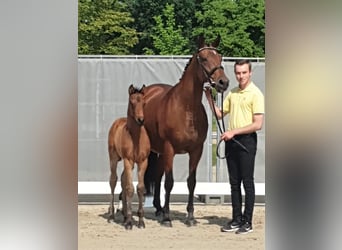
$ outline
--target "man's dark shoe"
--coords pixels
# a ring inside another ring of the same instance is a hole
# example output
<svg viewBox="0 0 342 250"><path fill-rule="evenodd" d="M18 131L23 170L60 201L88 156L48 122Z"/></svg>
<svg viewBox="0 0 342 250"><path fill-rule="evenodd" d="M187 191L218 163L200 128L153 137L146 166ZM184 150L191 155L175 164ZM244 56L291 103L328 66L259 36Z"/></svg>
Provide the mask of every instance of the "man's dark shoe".
<svg viewBox="0 0 342 250"><path fill-rule="evenodd" d="M232 232L237 230L241 226L241 222L233 220L229 222L228 221L227 225L226 225L222 227L221 228L221 232Z"/></svg>
<svg viewBox="0 0 342 250"><path fill-rule="evenodd" d="M252 232L253 230L251 223L247 222L244 223L244 224L240 226L238 230L237 229L236 234L246 234Z"/></svg>

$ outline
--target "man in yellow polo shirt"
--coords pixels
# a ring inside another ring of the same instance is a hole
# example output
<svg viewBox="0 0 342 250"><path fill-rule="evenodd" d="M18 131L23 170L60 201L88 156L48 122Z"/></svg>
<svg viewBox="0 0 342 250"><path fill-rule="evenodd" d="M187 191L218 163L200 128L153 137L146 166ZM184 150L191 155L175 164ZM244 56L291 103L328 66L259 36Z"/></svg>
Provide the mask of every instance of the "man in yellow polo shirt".
<svg viewBox="0 0 342 250"><path fill-rule="evenodd" d="M225 140L226 144L225 146L230 185L231 187L232 213L232 220L228 222L225 226L221 228L221 232L229 232L236 231L237 234L245 234L253 231L252 222L255 199L254 174L256 150L257 150L257 136L256 132L262 128L264 116L264 96L258 87L251 81L252 71L251 61L243 59L235 62L234 67L234 72L239 85L231 90L226 97L223 103L223 112L216 106L212 108L212 97L209 89L205 89L205 93L213 112L215 111L218 119L222 119L226 114L229 114L229 121L228 130L221 134L221 140ZM245 208L242 213L242 203L241 182L245 191ZM235 141L239 142L246 148L244 148Z"/></svg>

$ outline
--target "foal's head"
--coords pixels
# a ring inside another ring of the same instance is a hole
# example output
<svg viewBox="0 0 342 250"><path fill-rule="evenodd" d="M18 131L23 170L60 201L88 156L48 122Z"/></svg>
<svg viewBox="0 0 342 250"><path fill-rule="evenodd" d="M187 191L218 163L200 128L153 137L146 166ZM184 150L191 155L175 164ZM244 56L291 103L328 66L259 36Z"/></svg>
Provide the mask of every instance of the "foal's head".
<svg viewBox="0 0 342 250"><path fill-rule="evenodd" d="M221 64L222 60L222 56L218 53L217 48L220 42L220 36L218 36L214 42L210 44L205 44L204 38L201 34L198 41L198 47L197 58L198 62L201 66L206 77L210 84L218 91L222 93L228 88L229 84L229 78L225 75L223 66Z"/></svg>
<svg viewBox="0 0 342 250"><path fill-rule="evenodd" d="M144 85L139 89L135 87L132 85L130 85L128 90L129 92L129 102L128 106L127 117L133 118L137 123L140 126L142 126L144 122L144 115L143 110L145 102L144 101L144 97L143 99L145 85Z"/></svg>

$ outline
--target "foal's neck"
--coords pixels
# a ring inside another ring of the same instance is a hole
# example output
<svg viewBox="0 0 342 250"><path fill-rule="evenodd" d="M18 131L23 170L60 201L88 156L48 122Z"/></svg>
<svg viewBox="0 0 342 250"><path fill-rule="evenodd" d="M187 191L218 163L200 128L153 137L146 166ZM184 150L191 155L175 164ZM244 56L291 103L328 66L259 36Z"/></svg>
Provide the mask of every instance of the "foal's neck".
<svg viewBox="0 0 342 250"><path fill-rule="evenodd" d="M127 126L128 130L132 136L132 134L137 134L139 133L142 126L139 126L133 117L132 117L128 115L127 118Z"/></svg>

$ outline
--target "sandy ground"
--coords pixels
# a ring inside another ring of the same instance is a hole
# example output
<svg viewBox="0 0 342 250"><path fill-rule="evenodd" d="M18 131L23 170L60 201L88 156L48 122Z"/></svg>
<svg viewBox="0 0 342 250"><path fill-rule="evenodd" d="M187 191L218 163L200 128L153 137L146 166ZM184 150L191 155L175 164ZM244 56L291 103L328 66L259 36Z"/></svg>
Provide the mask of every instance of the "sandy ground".
<svg viewBox="0 0 342 250"><path fill-rule="evenodd" d="M195 217L198 222L196 226L191 227L185 226L186 210L186 203L171 203L170 208L173 227L169 228L160 225L159 220L154 214L154 208L145 208L145 222L146 228L141 229L136 226L131 230L126 230L122 224L123 218L120 211L116 215L116 222L107 223L108 213L108 204L94 205L84 205L80 204L78 207L78 249L87 250L91 250L114 249L118 250L125 249L186 249L216 249L237 249L242 250L246 249L261 250L265 249L265 206L256 206L253 221L253 232L243 235L238 235L233 232L225 233L220 232L220 227L227 223L231 216L231 204L226 204L210 205L202 203L195 204ZM133 204L134 221L137 222L138 218L136 214L137 204Z"/></svg>

